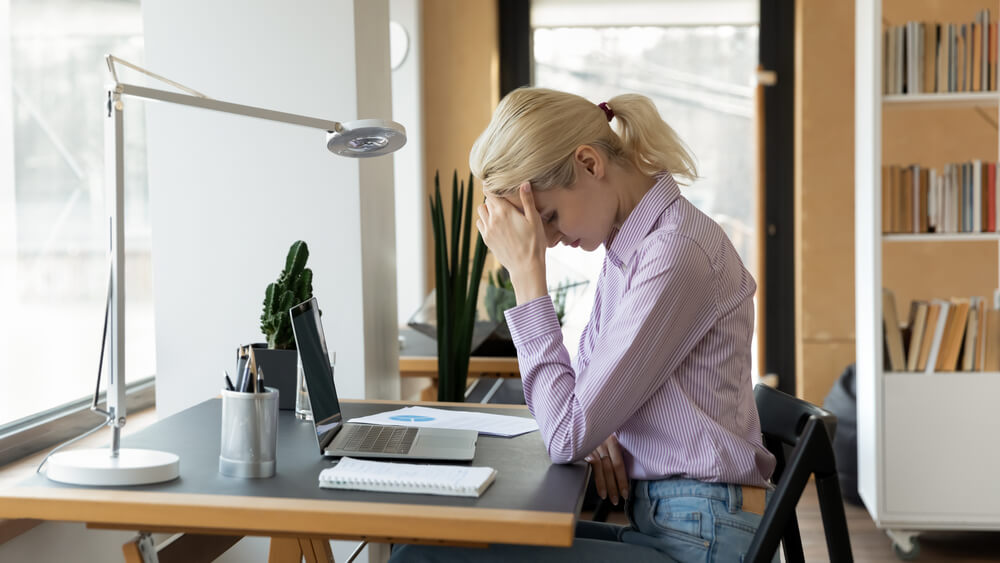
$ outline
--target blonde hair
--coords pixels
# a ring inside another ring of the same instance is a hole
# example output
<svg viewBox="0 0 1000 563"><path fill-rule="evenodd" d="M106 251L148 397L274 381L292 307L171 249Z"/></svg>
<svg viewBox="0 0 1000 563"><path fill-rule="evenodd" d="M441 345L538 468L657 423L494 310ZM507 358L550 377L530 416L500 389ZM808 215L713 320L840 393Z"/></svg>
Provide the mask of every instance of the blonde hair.
<svg viewBox="0 0 1000 563"><path fill-rule="evenodd" d="M617 132L612 129L605 111L597 105L577 95L543 88L519 88L506 96L500 103L489 125L476 141L470 152L470 169L483 183L484 193L503 196L513 193L522 182L530 181L534 191L572 185L575 181L574 154L579 145L589 145L603 151L608 158L621 164L628 163L644 174L652 177L663 170L692 181L698 178L694 160L688 149L674 131L661 117L651 99L638 94L625 94L613 97L606 103L614 115Z"/></svg>

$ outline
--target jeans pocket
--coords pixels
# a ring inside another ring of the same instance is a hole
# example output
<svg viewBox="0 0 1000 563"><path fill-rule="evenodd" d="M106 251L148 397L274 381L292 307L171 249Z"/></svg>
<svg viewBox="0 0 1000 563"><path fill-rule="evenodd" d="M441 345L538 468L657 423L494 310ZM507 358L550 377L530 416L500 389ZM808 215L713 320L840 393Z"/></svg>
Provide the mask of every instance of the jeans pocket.
<svg viewBox="0 0 1000 563"><path fill-rule="evenodd" d="M671 497L653 500L650 505L650 521L654 529L649 531L659 539L659 549L675 560L684 562L695 561L707 561L711 546L711 541L714 531L711 521L703 522L710 513L709 500L696 497Z"/></svg>
<svg viewBox="0 0 1000 563"><path fill-rule="evenodd" d="M760 519L758 515L742 512L735 518L718 517L715 521L715 541L713 547L713 559L720 561L743 561L743 557L753 541Z"/></svg>

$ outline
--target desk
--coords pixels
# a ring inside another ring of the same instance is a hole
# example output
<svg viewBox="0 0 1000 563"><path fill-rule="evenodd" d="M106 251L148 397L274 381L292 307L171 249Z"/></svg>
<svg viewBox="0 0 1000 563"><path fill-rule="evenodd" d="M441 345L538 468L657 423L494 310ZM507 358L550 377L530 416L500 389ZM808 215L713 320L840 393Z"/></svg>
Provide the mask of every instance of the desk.
<svg viewBox="0 0 1000 563"><path fill-rule="evenodd" d="M481 435L473 465L497 468L497 479L480 498L385 493L324 489L317 487L317 474L331 463L320 456L311 423L296 420L290 411L280 412L276 476L269 479L238 479L221 476L217 471L220 435L221 400L212 399L167 418L124 440L124 446L156 448L177 453L181 459L181 477L173 482L147 486L87 488L54 483L38 475L0 492L0 518L32 518L41 520L86 522L90 527L160 532L272 537L272 560L299 560L301 551L282 559L278 547L298 539L365 539L373 541L461 544L511 543L548 546L570 546L589 473L587 464L551 465L538 431L508 439ZM405 403L386 401L342 401L346 419L397 408ZM455 408L527 416L526 408L433 403L434 407Z"/></svg>
<svg viewBox="0 0 1000 563"><path fill-rule="evenodd" d="M399 334L405 339L400 351L399 365L401 377L427 377L432 379L432 385L421 391L421 400L434 401L437 397L437 346L435 340L408 327L400 327ZM470 356L468 377L477 377L486 375L513 378L520 378L517 357Z"/></svg>

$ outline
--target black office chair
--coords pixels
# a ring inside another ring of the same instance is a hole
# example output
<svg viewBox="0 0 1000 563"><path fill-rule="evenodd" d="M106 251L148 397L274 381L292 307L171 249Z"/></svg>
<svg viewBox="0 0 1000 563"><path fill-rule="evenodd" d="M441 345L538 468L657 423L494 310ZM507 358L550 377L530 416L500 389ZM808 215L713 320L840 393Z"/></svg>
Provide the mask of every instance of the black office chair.
<svg viewBox="0 0 1000 563"><path fill-rule="evenodd" d="M795 509L810 476L814 473L830 562L837 563L853 561L847 525L832 446L837 419L833 414L817 406L759 383L753 390L765 446L775 455L777 462L772 478L776 488L764 514L744 561L757 563L770 562L780 543L784 545L785 563L804 563L804 556ZM609 501L601 500L591 520L605 521L611 506ZM786 460L786 445L791 450Z"/></svg>
<svg viewBox="0 0 1000 563"><path fill-rule="evenodd" d="M783 546L786 563L805 562L795 509L810 476L814 475L830 561L836 563L853 561L848 531L832 445L837 419L833 414L817 406L764 385L759 384L753 389L765 445L778 459L772 479L776 488L763 516L757 532L743 561L764 562L771 560L780 542ZM786 446L792 448L786 460Z"/></svg>

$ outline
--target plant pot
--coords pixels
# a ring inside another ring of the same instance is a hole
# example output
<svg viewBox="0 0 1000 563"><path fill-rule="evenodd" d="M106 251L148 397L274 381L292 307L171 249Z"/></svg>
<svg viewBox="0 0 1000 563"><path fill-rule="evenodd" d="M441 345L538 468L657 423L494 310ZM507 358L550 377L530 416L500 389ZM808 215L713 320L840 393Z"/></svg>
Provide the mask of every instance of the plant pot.
<svg viewBox="0 0 1000 563"><path fill-rule="evenodd" d="M253 353L258 367L262 367L266 385L279 390L279 410L294 410L296 399L297 366L298 358L297 350L268 349L266 343L253 344Z"/></svg>

